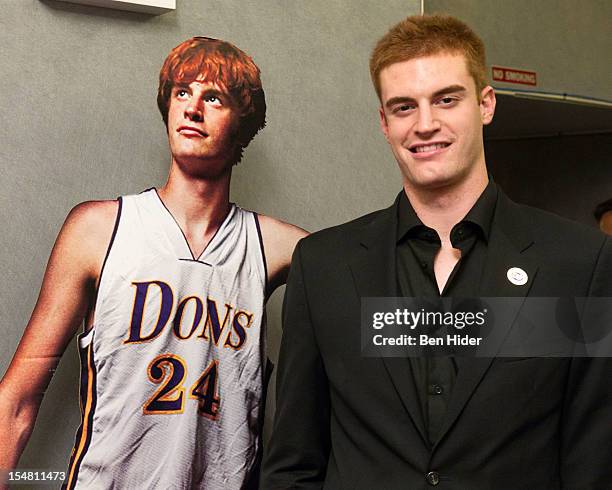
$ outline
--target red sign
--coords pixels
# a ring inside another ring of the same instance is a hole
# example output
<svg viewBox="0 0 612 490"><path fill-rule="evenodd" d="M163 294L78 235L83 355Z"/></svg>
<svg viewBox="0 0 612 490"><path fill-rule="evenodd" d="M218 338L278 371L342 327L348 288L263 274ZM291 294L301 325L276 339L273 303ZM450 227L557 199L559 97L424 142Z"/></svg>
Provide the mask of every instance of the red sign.
<svg viewBox="0 0 612 490"><path fill-rule="evenodd" d="M520 70L511 68L492 66L492 77L494 81L502 81L502 82L536 86L537 82L536 72Z"/></svg>

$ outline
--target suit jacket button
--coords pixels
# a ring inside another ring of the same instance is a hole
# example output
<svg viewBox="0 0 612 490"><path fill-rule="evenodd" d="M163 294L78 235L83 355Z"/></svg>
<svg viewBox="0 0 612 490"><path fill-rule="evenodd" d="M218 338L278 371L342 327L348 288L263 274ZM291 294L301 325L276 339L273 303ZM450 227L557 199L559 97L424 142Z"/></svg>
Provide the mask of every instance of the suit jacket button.
<svg viewBox="0 0 612 490"><path fill-rule="evenodd" d="M440 480L439 473L435 471L431 471L426 474L426 480L431 486L435 486L439 484Z"/></svg>

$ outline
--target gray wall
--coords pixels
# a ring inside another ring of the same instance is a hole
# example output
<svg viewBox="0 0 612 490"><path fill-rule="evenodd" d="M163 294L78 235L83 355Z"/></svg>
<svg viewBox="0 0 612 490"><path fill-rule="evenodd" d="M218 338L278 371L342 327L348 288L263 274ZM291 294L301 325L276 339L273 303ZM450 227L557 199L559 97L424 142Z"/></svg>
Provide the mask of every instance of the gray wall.
<svg viewBox="0 0 612 490"><path fill-rule="evenodd" d="M268 126L254 140L234 175L232 198L245 207L285 219L312 230L341 222L390 203L400 186L395 163L378 129L376 98L370 84L366 62L374 42L392 24L418 11L418 0L387 0L381 4L363 0L311 0L304 2L217 0L179 0L176 12L157 17L81 6L49 0L3 0L0 15L0 57L3 69L0 78L0 111L5 118L0 130L2 228L0 266L2 305L0 312L0 374L5 371L36 300L47 258L62 221L71 207L84 200L112 198L164 183L169 161L164 129L154 101L159 68L169 50L190 35L205 35L230 40L251 54L262 70L268 105ZM79 420L77 396L78 364L74 341L63 359L43 403L36 429L20 464L22 468L64 470ZM269 309L271 354L275 357L280 335L279 314L282 291L273 296Z"/></svg>
<svg viewBox="0 0 612 490"><path fill-rule="evenodd" d="M488 64L537 71L538 87L495 82L494 86L572 94L612 100L612 72L608 61L612 44L612 3L608 0L585 0L578 2L574 0L486 0L425 0L425 13L444 12L459 17L473 27L486 44Z"/></svg>

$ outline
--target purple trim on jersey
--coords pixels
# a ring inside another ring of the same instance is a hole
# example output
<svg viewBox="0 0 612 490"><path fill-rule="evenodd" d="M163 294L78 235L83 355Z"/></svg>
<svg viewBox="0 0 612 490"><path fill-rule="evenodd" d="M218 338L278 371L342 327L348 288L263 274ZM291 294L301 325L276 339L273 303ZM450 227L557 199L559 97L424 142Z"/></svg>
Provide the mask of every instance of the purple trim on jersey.
<svg viewBox="0 0 612 490"><path fill-rule="evenodd" d="M191 256L192 261L197 261L196 257L195 257L187 239L181 227L178 222L174 216L170 211L159 195L159 194L156 188L153 188L157 197L159 201L174 221L181 234L183 237Z"/></svg>
<svg viewBox="0 0 612 490"><path fill-rule="evenodd" d="M62 485L62 489L71 490L75 488L81 463L90 445L93 429L93 420L97 402L97 377L93 347L95 331L87 347L83 348L79 347L79 354L81 363L80 384L80 393L82 420L79 428L75 437L75 442L68 469L66 483ZM85 423L85 412L87 405L87 396L89 389L91 389L91 407L88 414L87 421L87 432L85 442L76 462L73 460L77 455ZM71 473L75 474L74 475L68 488L67 484ZM79 341L88 334L84 333L78 336ZM90 371L92 380L91 387L88 382Z"/></svg>
<svg viewBox="0 0 612 490"><path fill-rule="evenodd" d="M264 368L262 370L262 396L259 414L258 425L258 432L259 446L252 471L244 490L255 490L258 488L261 464L263 457L263 428L265 420L265 416L268 384L272 370L268 372L268 368L271 363L265 352L265 342L260 342L260 346L261 358L265 360ZM268 277L267 262L258 213L254 212L253 213L259 241L264 270L264 295L267 295L268 285ZM265 319L265 306L264 306L261 325L263 326ZM264 336L266 332L262 332Z"/></svg>
<svg viewBox="0 0 612 490"><path fill-rule="evenodd" d="M66 490L68 479L69 481L70 470L74 463L74 457L75 457L79 442L81 440L83 425L83 417L86 401L87 385L88 377L86 361L87 357L86 353L88 348L81 348L79 344L80 372L80 382L79 395L81 418L81 423L78 428L76 433L71 456L69 460L68 470L65 482L61 488ZM77 343L87 334L84 332L77 337Z"/></svg>
<svg viewBox="0 0 612 490"><path fill-rule="evenodd" d="M174 216L165 204L161 198L156 188L151 188L154 190L157 197L159 201L174 221L177 227L181 233L183 237L191 256L192 261L206 263L199 260L205 253L209 246L213 241L220 230L225 224L231 212L234 205L232 202L228 203L229 206L228 211L221 223L202 251L197 258L195 256L190 246L185 234L183 230ZM181 260L186 260L184 259L178 259Z"/></svg>
<svg viewBox="0 0 612 490"><path fill-rule="evenodd" d="M263 237L260 226L258 213L254 212L253 211L253 215L255 220L256 227L258 234L259 241L262 257L264 268L264 275L265 275L264 279L265 283L264 287L264 291L267 292L268 288L268 278L267 261L263 241Z"/></svg>
<svg viewBox="0 0 612 490"><path fill-rule="evenodd" d="M94 296L94 305L96 304L100 286L102 281L102 276L113 244L117 233L121 215L123 202L122 197L117 197L118 204L118 208L113 230L106 252L100 272L97 287ZM82 332L85 334L87 333L86 326L85 324Z"/></svg>
<svg viewBox="0 0 612 490"><path fill-rule="evenodd" d="M195 262L200 264L212 267L212 264L199 260L180 258L177 260L182 261L191 262Z"/></svg>

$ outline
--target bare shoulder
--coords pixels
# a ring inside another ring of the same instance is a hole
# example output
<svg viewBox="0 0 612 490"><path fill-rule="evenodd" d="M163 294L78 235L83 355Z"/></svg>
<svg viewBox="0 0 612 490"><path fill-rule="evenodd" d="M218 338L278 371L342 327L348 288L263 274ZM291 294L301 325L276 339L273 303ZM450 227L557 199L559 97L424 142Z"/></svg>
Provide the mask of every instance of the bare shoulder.
<svg viewBox="0 0 612 490"><path fill-rule="evenodd" d="M85 228L91 228L90 231L95 233L94 227L113 227L117 216L119 202L116 200L106 200L102 201L89 201L83 202L74 206L68 215L65 225L70 227Z"/></svg>
<svg viewBox="0 0 612 490"><path fill-rule="evenodd" d="M285 283L289 269L293 252L298 241L309 234L307 231L299 227L265 215L258 215L261 231L268 275L268 294L270 294L280 285Z"/></svg>
<svg viewBox="0 0 612 490"><path fill-rule="evenodd" d="M307 231L295 225L287 223L272 217L264 215L258 215L260 225L263 238L271 243L292 243L294 248L297 241L309 234Z"/></svg>
<svg viewBox="0 0 612 490"><path fill-rule="evenodd" d="M53 255L59 254L76 261L95 276L99 271L114 229L118 213L119 201L89 201L78 204L70 211L59 234L54 248Z"/></svg>

